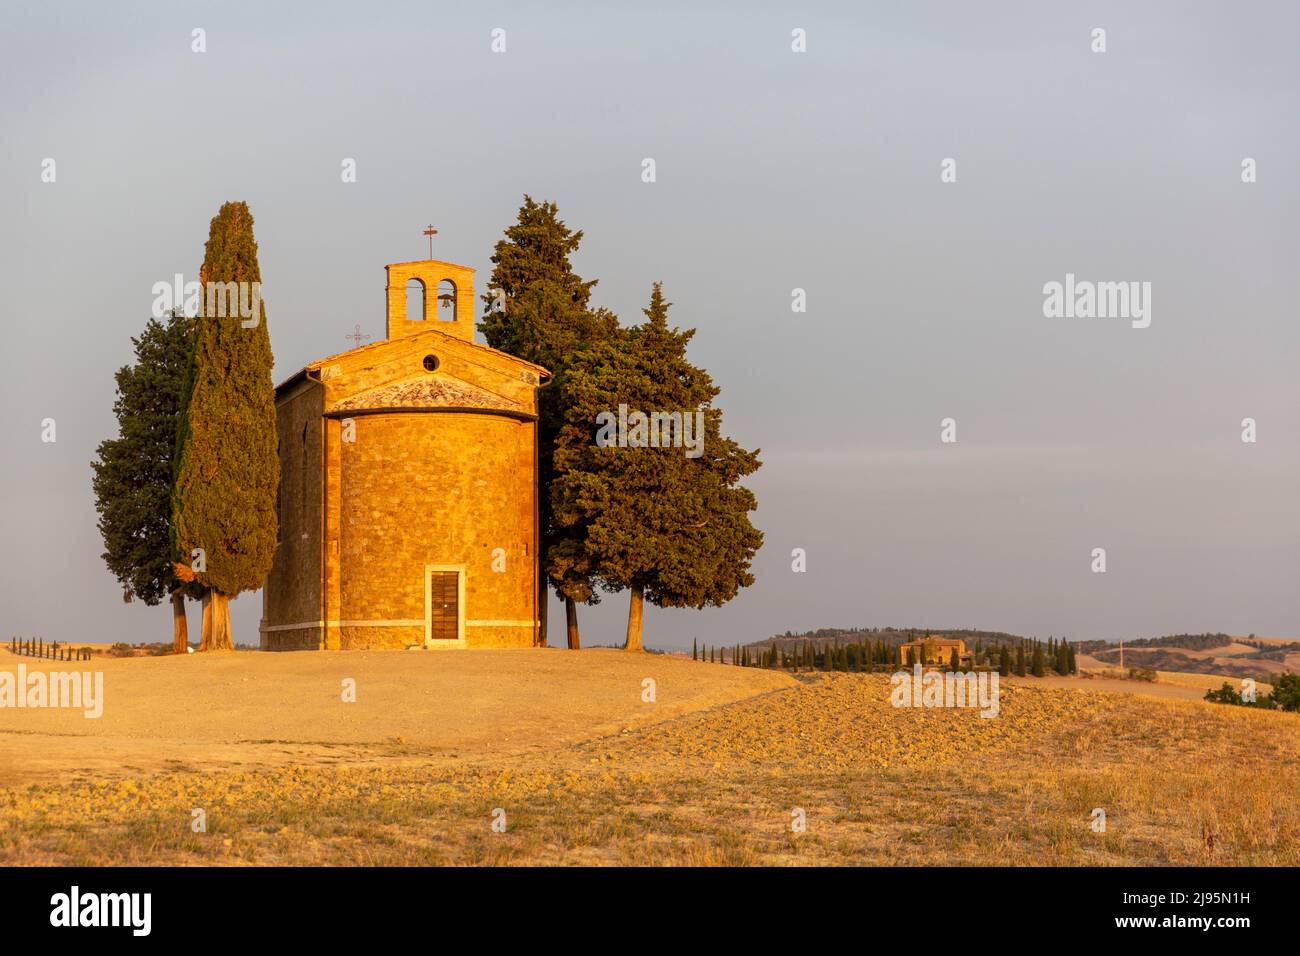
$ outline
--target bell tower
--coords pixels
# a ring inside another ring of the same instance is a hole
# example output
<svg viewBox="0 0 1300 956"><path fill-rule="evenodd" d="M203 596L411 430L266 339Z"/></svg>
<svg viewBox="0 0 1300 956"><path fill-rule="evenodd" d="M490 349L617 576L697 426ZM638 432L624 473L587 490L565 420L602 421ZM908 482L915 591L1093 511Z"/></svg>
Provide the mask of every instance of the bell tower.
<svg viewBox="0 0 1300 956"><path fill-rule="evenodd" d="M433 328L472 343L474 330L474 309L473 268L431 259L387 265L386 311L388 340L395 340L416 332Z"/></svg>

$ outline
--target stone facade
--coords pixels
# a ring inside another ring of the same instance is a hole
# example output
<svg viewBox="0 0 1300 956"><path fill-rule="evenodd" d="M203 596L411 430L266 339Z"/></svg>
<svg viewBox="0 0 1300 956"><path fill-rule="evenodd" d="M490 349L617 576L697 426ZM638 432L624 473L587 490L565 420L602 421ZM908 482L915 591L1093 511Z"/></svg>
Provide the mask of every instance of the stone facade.
<svg viewBox="0 0 1300 956"><path fill-rule="evenodd" d="M427 261L388 265L388 339L314 362L276 389L281 462L280 541L264 590L263 650L499 646L531 646L538 641L539 570L537 566L536 392L549 375L544 369L473 342L473 272L455 264ZM427 319L406 317L406 284L413 279L424 284Z"/></svg>

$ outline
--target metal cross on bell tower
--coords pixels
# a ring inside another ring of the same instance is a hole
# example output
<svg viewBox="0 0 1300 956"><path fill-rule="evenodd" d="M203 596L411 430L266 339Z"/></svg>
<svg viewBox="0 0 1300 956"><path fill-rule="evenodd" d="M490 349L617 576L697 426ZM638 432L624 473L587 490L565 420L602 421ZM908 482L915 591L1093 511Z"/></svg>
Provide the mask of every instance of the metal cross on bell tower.
<svg viewBox="0 0 1300 956"><path fill-rule="evenodd" d="M439 231L430 224L422 233L429 239L429 259L433 260L433 255L432 244L433 238L437 233Z"/></svg>

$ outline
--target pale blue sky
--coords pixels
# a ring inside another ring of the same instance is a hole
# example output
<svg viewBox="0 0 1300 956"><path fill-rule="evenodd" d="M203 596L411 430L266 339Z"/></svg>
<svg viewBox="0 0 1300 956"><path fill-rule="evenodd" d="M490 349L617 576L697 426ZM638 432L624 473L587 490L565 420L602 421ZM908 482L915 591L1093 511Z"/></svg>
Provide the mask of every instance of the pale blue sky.
<svg viewBox="0 0 1300 956"><path fill-rule="evenodd" d="M100 559L87 462L112 429L113 376L150 311L152 283L198 269L209 220L224 199L247 199L256 218L278 381L309 360L344 349L351 329L383 335L383 264L424 256L423 225L437 224L436 255L490 272L490 251L526 193L557 201L568 223L587 232L576 268L599 283L594 298L631 323L660 278L680 324L699 328L691 354L720 384L727 432L763 452L755 522L767 535L754 586L720 611L647 611L647 641L656 646L743 642L781 631L833 625L969 626L1084 639L1209 630L1300 636L1300 401L1296 303L1299 14L1288 4L952 3L866 4L469 4L315 3L298 14L266 2L7 4L0 16L0 278L3 284L0 636L168 640L167 610L126 604ZM1065 276L1153 283L1153 324L1043 318L1041 286ZM587 643L621 641L627 597L617 594L583 618ZM236 638L255 643L260 594L235 602ZM939 421L957 419L958 443L939 444ZM1108 573L1089 572L1091 548L1108 549ZM1239 441L1244 416L1258 419L1259 443ZM791 548L808 549L808 573L790 572ZM358 160L358 183L340 183L342 158ZM58 443L40 443L42 418L58 420ZM958 182L939 183L942 158L957 159ZM808 313L790 313L792 288L807 289ZM507 30L507 53L489 52L491 28ZM790 52L792 28L808 30L808 53ZM1091 28L1107 28L1107 53L1091 53ZM1258 183L1239 181L1245 156L1258 160ZM57 183L40 183L42 158L57 159ZM657 160L658 182L640 182L642 158ZM190 52L192 28L207 30L207 53Z"/></svg>

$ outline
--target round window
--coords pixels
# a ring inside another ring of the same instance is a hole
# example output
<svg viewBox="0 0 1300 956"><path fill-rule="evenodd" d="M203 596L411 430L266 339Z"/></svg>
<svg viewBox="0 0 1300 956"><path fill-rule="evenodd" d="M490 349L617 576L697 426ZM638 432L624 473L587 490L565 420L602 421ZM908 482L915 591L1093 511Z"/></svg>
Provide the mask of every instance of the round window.
<svg viewBox="0 0 1300 956"><path fill-rule="evenodd" d="M425 356L423 360L423 366L427 371L432 372L436 371L439 366L439 361L437 357L431 354Z"/></svg>

